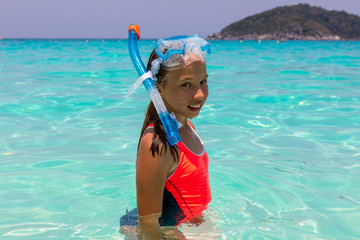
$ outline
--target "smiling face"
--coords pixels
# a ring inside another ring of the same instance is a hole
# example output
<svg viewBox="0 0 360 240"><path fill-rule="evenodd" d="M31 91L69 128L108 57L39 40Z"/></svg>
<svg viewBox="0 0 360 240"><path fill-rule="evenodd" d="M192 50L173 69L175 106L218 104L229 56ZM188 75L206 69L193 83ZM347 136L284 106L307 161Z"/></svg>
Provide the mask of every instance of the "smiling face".
<svg viewBox="0 0 360 240"><path fill-rule="evenodd" d="M159 90L163 100L169 113L174 112L178 120L183 124L187 124L187 118L192 119L198 115L208 96L208 89L207 80L208 76L206 70L206 64L201 61L194 61L186 66L178 70L168 72L164 79L164 84L159 86Z"/></svg>

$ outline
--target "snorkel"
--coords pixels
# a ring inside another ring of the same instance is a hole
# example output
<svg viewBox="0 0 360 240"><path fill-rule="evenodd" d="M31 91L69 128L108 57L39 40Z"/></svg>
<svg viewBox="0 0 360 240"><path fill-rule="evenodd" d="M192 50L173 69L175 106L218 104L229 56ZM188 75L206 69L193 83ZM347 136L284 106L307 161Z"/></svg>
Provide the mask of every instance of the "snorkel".
<svg viewBox="0 0 360 240"><path fill-rule="evenodd" d="M170 116L158 91L155 85L151 72L147 72L145 67L141 59L138 48L137 42L140 38L140 29L138 25L134 24L129 26L128 31L129 31L128 40L128 46L131 59L140 77L129 91L130 95L132 91L134 91L136 87L142 83L150 95L152 101L156 109L163 126L166 134L168 138L169 143L173 146L182 140L181 139L178 130L178 123L174 115Z"/></svg>

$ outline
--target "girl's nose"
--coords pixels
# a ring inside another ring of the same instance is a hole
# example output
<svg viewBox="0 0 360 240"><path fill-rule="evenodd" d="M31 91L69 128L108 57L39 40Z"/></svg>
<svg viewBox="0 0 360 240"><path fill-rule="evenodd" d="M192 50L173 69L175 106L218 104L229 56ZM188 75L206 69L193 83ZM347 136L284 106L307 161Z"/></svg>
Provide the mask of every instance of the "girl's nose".
<svg viewBox="0 0 360 240"><path fill-rule="evenodd" d="M199 87L196 92L194 96L195 99L199 100L203 100L205 96L205 94L202 88L200 87Z"/></svg>

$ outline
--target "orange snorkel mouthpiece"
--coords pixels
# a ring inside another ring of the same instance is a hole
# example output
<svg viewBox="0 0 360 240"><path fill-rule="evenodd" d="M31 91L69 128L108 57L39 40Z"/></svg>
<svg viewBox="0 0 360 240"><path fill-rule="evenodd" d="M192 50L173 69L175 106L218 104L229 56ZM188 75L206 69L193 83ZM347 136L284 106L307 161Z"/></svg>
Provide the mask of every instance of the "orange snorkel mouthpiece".
<svg viewBox="0 0 360 240"><path fill-rule="evenodd" d="M140 29L138 25L137 24L133 24L129 26L128 30L131 31L129 30L134 30L136 32L137 36L137 41L141 40L140 39Z"/></svg>

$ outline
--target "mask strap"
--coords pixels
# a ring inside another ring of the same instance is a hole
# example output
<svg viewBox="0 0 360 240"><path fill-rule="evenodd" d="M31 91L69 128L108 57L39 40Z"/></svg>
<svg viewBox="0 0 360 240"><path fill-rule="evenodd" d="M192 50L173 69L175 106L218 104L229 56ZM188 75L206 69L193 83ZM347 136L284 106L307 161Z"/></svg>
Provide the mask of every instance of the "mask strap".
<svg viewBox="0 0 360 240"><path fill-rule="evenodd" d="M147 72L138 78L128 91L126 97L129 97L136 89L145 79L150 78L154 81L157 81L157 79L155 75L157 74L160 68L160 64L161 64L163 60L160 58L158 58L152 62L151 65L152 65L151 70Z"/></svg>
<svg viewBox="0 0 360 240"><path fill-rule="evenodd" d="M149 78L153 79L153 76L151 71L149 71L147 72L138 78L128 91L126 97L129 97L136 89L145 79Z"/></svg>
<svg viewBox="0 0 360 240"><path fill-rule="evenodd" d="M157 80L155 76L159 71L161 63L163 62L162 58L159 58L155 59L153 62L152 60L151 67L152 65L151 69L151 73L152 72L156 82L156 80Z"/></svg>

